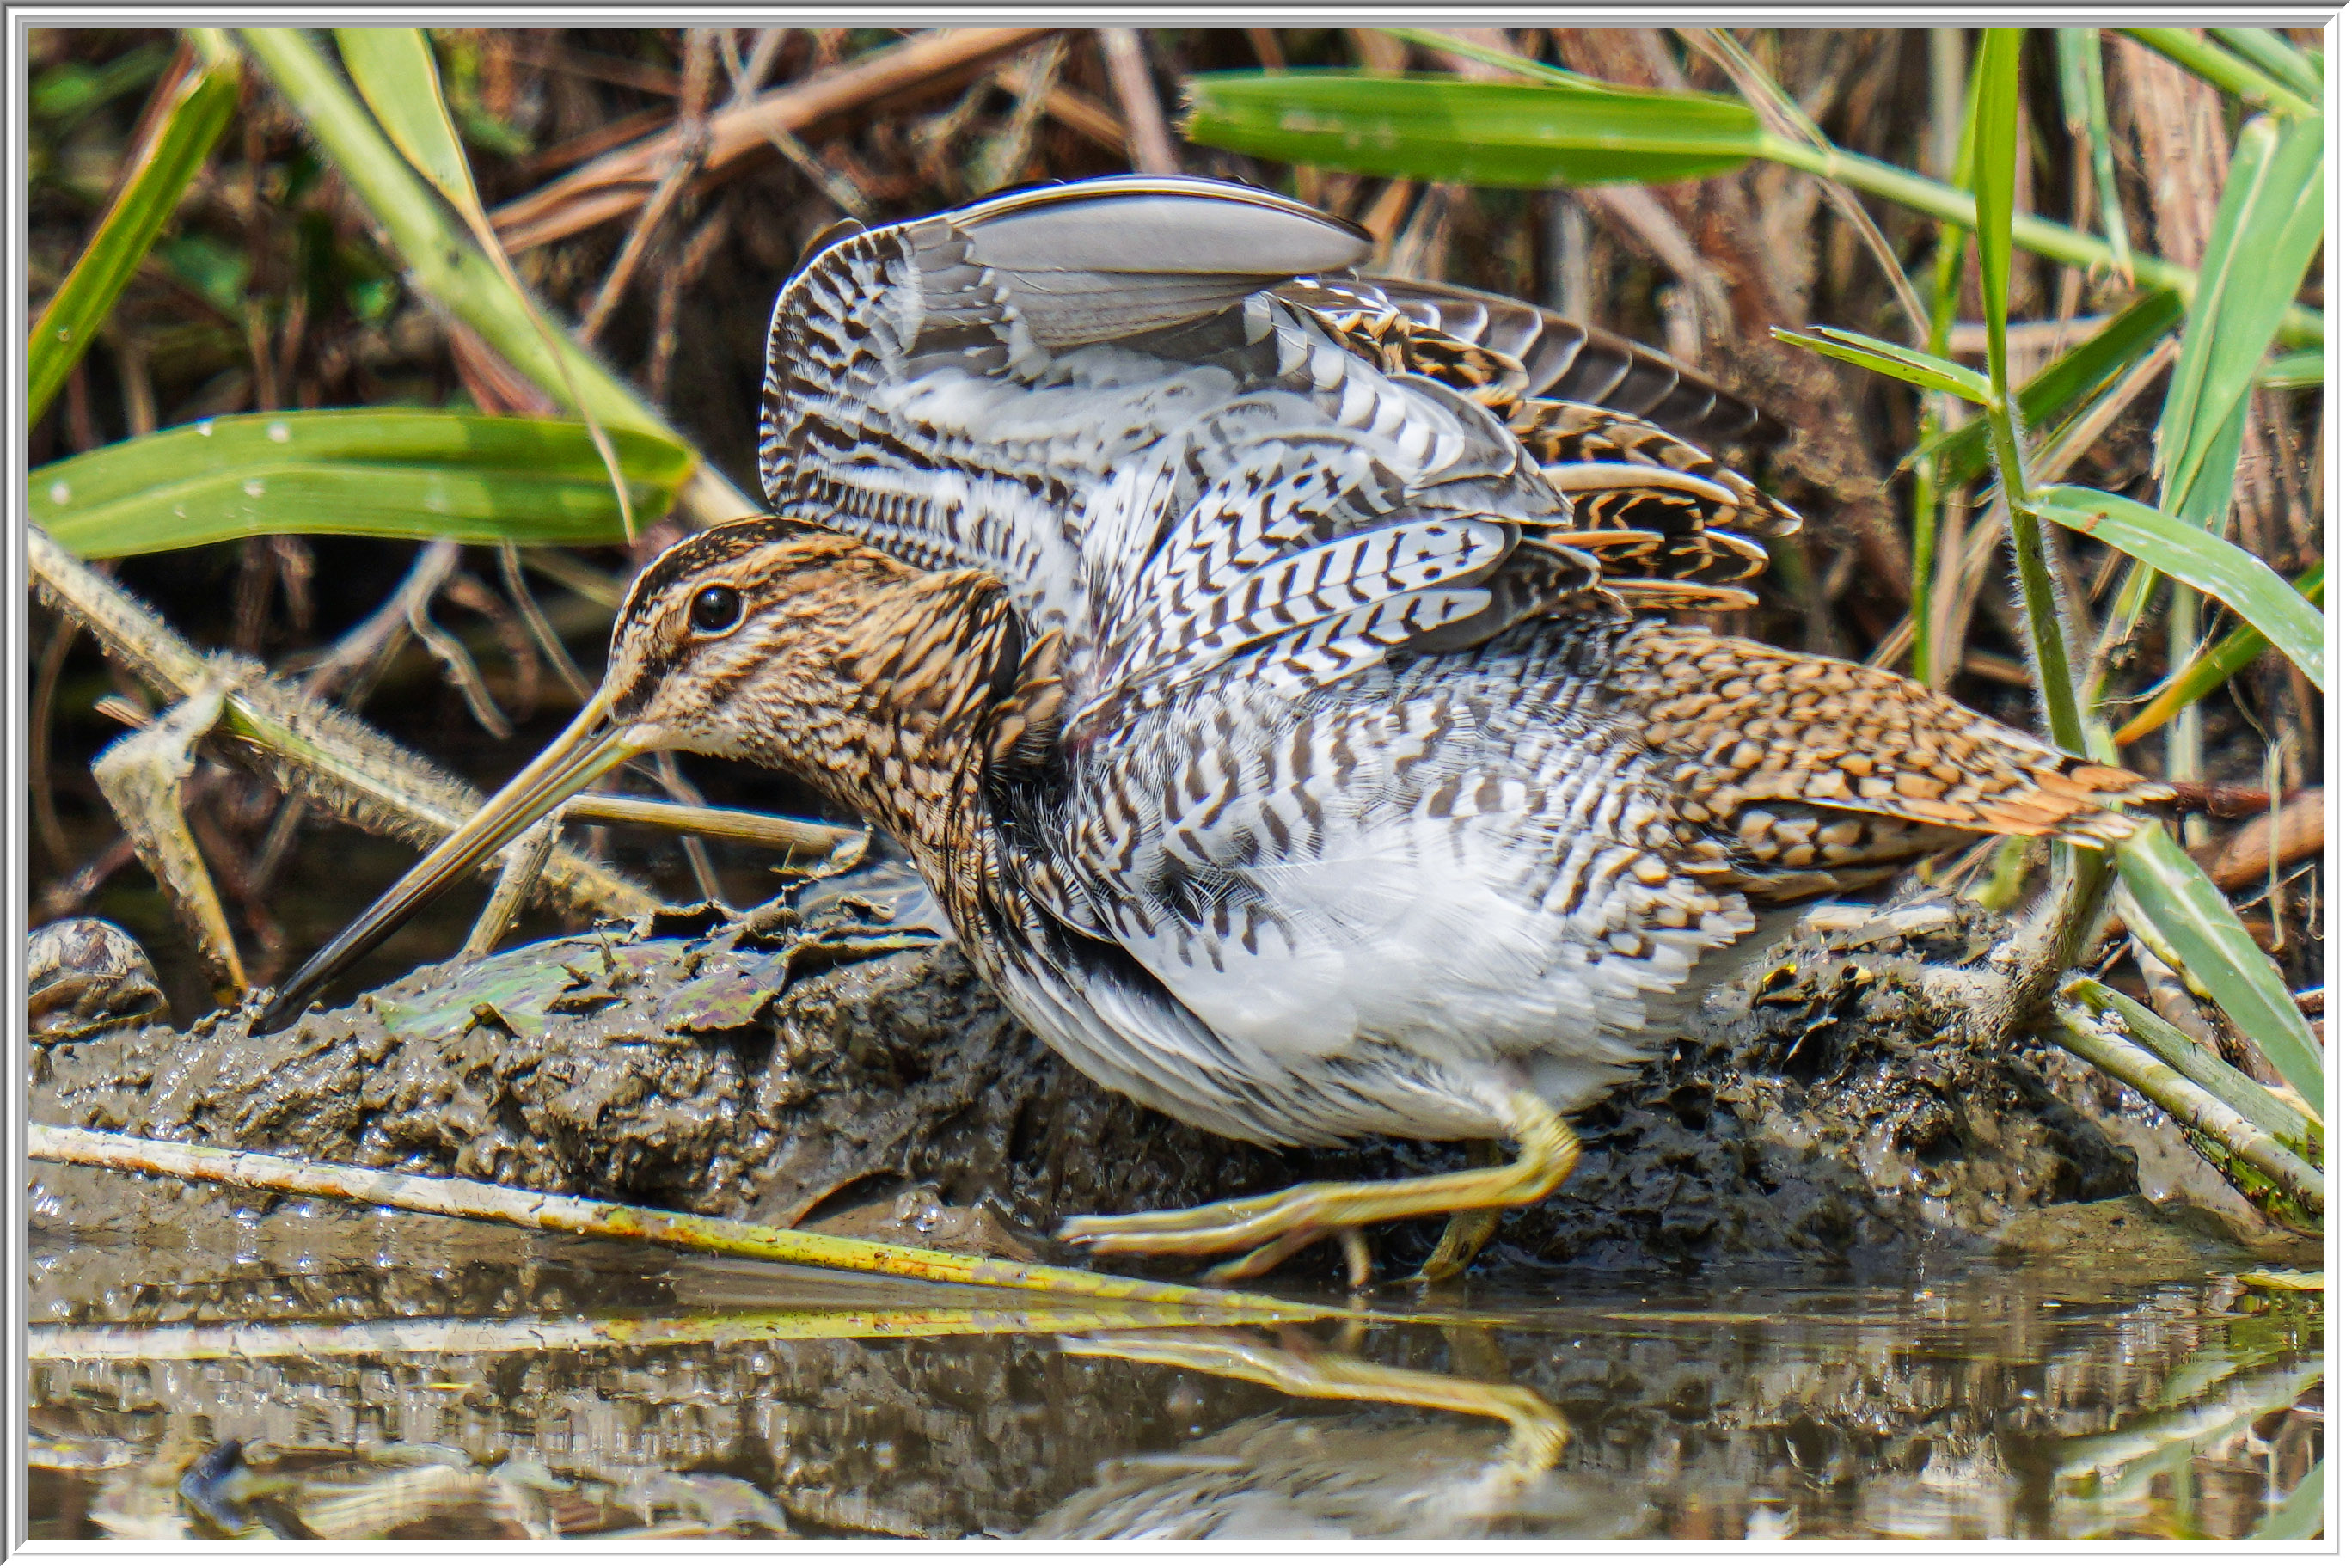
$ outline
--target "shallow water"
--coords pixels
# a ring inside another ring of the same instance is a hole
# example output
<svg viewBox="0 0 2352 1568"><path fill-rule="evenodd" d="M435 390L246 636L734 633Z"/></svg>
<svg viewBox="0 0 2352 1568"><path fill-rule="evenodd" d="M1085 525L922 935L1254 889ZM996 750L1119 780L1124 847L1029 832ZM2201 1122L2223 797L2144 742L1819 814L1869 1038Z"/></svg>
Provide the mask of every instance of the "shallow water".
<svg viewBox="0 0 2352 1568"><path fill-rule="evenodd" d="M32 1236L31 1519L34 1536L1328 1535L2001 1537L2246 1536L2268 1521L2319 1456L2320 1316L2294 1302L2247 1293L2227 1272L2177 1279L1976 1263L1904 1279L1487 1279L1422 1304L1395 1290L1372 1300L1425 1321L1204 1329L1172 1312L750 1266L325 1204L241 1208L205 1196L182 1229L124 1234L40 1226Z"/></svg>

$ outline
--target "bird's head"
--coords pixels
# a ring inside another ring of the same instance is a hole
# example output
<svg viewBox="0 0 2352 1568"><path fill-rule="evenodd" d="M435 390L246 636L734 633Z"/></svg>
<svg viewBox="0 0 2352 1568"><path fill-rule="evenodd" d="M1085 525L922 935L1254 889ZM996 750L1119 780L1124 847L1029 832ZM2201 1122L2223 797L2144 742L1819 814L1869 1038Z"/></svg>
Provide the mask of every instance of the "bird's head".
<svg viewBox="0 0 2352 1568"><path fill-rule="evenodd" d="M854 780L871 760L876 729L966 712L946 665L969 658L1003 617L1001 593L968 591L987 582L974 574L921 574L836 531L774 518L719 525L682 541L651 563L635 581L614 625L605 679L562 734L287 983L259 1025L264 1031L283 1027L320 991L424 907L614 766L648 752L677 750L744 760L798 775L845 805L866 804ZM926 679L950 689L923 691Z"/></svg>

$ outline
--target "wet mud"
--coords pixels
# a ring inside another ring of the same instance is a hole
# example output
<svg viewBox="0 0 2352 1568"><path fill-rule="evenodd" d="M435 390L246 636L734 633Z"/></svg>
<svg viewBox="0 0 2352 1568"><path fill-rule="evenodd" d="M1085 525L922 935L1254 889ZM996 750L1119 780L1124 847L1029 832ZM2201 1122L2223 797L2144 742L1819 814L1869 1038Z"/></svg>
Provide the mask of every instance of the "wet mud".
<svg viewBox="0 0 2352 1568"><path fill-rule="evenodd" d="M182 1034L153 1026L52 1040L34 1050L33 1119L1013 1256L1073 1260L1050 1237L1062 1216L1191 1205L1310 1179L1384 1177L1456 1168L1471 1155L1458 1146L1379 1140L1339 1150L1265 1150L1221 1139L1136 1106L1067 1067L996 1005L961 958L921 926L921 895L886 869L813 885L746 918L710 907L420 970L344 1007L314 1010L280 1034L254 1038L240 1014L219 1013ZM1576 1120L1587 1151L1576 1173L1548 1203L1511 1214L1479 1267L1490 1273L1748 1263L1879 1268L1935 1257L2074 1247L2087 1235L2183 1258L2239 1253L2258 1229L2160 1119L2055 1050L2032 1046L1991 1054L1960 1044L1901 988L1898 963L1979 960L1998 931L1965 914L1940 931L1866 943L1814 934L1791 943L1708 1001L1692 1030L1631 1085ZM243 1202L40 1166L35 1212L131 1225L185 1223L187 1204ZM1436 1237L1434 1224L1385 1227L1383 1267L1407 1272ZM1312 1251L1296 1265L1309 1279L1330 1263Z"/></svg>

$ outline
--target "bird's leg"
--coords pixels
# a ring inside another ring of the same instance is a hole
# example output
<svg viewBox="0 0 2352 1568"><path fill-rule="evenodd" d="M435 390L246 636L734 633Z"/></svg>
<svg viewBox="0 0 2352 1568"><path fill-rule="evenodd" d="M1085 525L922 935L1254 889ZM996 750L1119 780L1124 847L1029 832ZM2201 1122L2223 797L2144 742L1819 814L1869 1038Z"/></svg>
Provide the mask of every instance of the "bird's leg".
<svg viewBox="0 0 2352 1568"><path fill-rule="evenodd" d="M1579 1142L1559 1115L1531 1091L1520 1090L1512 1096L1513 1137L1518 1147L1517 1156L1507 1165L1380 1183L1310 1183L1261 1197L1145 1215L1081 1216L1066 1221L1059 1235L1099 1252L1208 1254L1255 1248L1300 1232L1327 1232L1339 1227L1474 1209L1489 1209L1537 1202L1557 1188L1572 1170L1580 1153ZM1254 1258L1239 1260L1238 1270L1259 1261Z"/></svg>
<svg viewBox="0 0 2352 1568"><path fill-rule="evenodd" d="M1328 1227L1315 1226L1297 1229L1271 1240L1237 1258L1206 1270L1202 1278L1206 1283L1216 1284L1257 1277L1307 1247L1334 1234ZM1351 1279L1351 1288L1360 1282Z"/></svg>
<svg viewBox="0 0 2352 1568"><path fill-rule="evenodd" d="M181 807L180 788L194 768L195 744L220 722L225 694L219 686L206 684L151 723L113 742L94 760L92 770L98 787L123 827L140 860L151 872L196 947L218 998L227 1002L242 997L247 984L226 916Z"/></svg>
<svg viewBox="0 0 2352 1568"><path fill-rule="evenodd" d="M1370 1280L1372 1269L1370 1250L1359 1226L1314 1227L1298 1230L1267 1243L1242 1258L1207 1270L1203 1279L1212 1283L1255 1278L1308 1246L1335 1235L1342 1247L1350 1290L1361 1290Z"/></svg>

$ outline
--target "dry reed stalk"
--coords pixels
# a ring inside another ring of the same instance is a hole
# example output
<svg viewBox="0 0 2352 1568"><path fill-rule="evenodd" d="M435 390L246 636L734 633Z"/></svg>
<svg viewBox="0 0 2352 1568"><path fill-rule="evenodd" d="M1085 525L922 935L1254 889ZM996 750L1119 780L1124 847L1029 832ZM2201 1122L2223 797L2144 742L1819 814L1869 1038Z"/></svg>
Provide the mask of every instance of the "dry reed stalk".
<svg viewBox="0 0 2352 1568"><path fill-rule="evenodd" d="M771 126L798 134L822 122L912 89L933 86L1013 52L1054 30L1041 27L941 28L817 74L709 118L704 169L717 174L767 143ZM673 128L612 153L489 215L510 254L547 244L635 210L679 152L681 132Z"/></svg>

